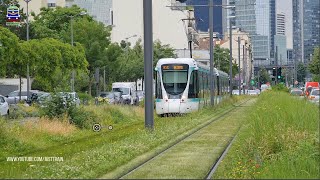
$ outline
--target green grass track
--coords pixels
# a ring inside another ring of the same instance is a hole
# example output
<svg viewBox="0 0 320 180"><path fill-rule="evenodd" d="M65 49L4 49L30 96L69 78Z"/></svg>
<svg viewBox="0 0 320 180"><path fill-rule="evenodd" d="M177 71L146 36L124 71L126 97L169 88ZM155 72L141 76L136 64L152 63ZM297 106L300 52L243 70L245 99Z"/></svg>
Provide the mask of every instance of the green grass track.
<svg viewBox="0 0 320 180"><path fill-rule="evenodd" d="M133 171L122 178L135 179L148 179L153 178L158 179L162 178L167 179L200 179L205 178L213 164L219 157L237 131L245 121L246 114L251 105L253 105L256 99L252 99L242 105L237 107L232 111L228 113L220 119L211 123L166 151Z"/></svg>

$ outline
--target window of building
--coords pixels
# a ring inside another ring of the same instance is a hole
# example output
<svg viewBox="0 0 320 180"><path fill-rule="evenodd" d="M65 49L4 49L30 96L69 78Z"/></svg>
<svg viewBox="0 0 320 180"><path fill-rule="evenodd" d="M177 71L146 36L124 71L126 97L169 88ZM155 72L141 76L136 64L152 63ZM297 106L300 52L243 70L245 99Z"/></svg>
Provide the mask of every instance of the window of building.
<svg viewBox="0 0 320 180"><path fill-rule="evenodd" d="M56 3L48 3L48 7L56 7Z"/></svg>

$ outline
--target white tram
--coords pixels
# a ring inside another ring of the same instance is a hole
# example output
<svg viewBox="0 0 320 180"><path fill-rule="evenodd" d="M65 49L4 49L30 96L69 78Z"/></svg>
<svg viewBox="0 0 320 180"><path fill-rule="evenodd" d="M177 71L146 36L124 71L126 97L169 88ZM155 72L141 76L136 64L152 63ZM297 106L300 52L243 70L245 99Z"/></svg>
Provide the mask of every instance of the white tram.
<svg viewBox="0 0 320 180"><path fill-rule="evenodd" d="M198 62L191 58L166 58L159 60L155 68L156 74L156 113L161 116L165 116L173 114L183 114L198 110L202 107L210 103L210 90L209 67ZM213 77L214 81L214 92L215 102L220 102L223 98L223 96L228 95L229 83L229 77L227 73L220 71L215 68Z"/></svg>

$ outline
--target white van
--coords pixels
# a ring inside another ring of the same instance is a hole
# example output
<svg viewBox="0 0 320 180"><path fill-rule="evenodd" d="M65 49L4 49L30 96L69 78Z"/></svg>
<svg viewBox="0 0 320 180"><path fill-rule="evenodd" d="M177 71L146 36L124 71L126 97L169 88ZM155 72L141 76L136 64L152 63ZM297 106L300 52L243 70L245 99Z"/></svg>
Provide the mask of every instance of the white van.
<svg viewBox="0 0 320 180"><path fill-rule="evenodd" d="M123 95L121 96L124 104L129 104L134 105L138 104L138 100L136 92L136 83L134 82L114 82L116 83L112 83L112 91L115 92L119 92Z"/></svg>

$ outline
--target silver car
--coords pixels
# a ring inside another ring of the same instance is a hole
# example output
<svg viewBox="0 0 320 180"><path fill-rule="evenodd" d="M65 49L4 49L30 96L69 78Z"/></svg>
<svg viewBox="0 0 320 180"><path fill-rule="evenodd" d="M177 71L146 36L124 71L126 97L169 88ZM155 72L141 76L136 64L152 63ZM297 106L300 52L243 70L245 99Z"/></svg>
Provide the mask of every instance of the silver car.
<svg viewBox="0 0 320 180"><path fill-rule="evenodd" d="M4 96L0 95L0 114L1 116L8 115L9 115L9 106L7 102L6 101Z"/></svg>
<svg viewBox="0 0 320 180"><path fill-rule="evenodd" d="M308 97L309 100L314 103L319 103L320 89L312 89L309 96Z"/></svg>
<svg viewBox="0 0 320 180"><path fill-rule="evenodd" d="M20 100L20 91L18 90L16 91L14 91L10 93L6 96L5 96L6 98L6 102L7 100L8 104L17 104ZM21 91L21 101L25 102L27 99L27 91ZM29 92L30 96L32 93L40 92L37 90L30 90Z"/></svg>

